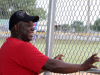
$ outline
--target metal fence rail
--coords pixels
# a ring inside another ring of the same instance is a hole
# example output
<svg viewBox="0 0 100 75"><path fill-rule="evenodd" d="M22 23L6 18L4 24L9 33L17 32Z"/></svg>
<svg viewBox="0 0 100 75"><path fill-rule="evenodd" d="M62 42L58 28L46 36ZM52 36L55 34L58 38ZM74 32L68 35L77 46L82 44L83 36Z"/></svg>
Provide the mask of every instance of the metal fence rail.
<svg viewBox="0 0 100 75"><path fill-rule="evenodd" d="M52 3L50 7L50 2L54 1L52 0L0 0L0 48L6 38L10 36L10 32L8 29L9 19L11 15L14 11L22 9L26 11L31 15L39 15L40 19L39 22L33 24L33 26L36 30L35 29L35 33L31 42L34 45L43 53L51 57L50 54L52 54L52 58L59 54L63 54L65 57L64 56L63 60L68 63L80 64L84 62L84 60L91 56L92 54L97 53L99 57L100 55L100 15L99 16L100 10L100 0L57 0L54 6ZM93 75L100 74L100 70L98 69L91 69L85 72L80 72L68 74L69 75L88 75L92 74ZM50 73L53 75L61 75L63 74ZM97 63L93 65L98 65L96 66L100 67L100 63ZM54 31L52 32L52 27L54 27ZM50 28L51 28L51 30L46 30ZM53 7L56 6L56 8ZM44 51L47 50L47 52ZM52 51L49 50L51 49ZM50 38L47 38L48 37Z"/></svg>

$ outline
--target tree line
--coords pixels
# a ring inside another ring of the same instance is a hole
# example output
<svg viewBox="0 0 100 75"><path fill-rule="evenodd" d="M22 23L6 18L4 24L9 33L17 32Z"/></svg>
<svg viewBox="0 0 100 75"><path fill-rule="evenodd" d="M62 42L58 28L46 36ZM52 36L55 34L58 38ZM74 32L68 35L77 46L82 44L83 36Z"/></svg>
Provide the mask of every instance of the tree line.
<svg viewBox="0 0 100 75"><path fill-rule="evenodd" d="M12 13L18 10L23 10L27 11L30 15L39 15L40 19L45 19L46 17L46 12L43 8L39 7L36 6L36 0L0 0L0 19L9 19Z"/></svg>
<svg viewBox="0 0 100 75"><path fill-rule="evenodd" d="M95 24L91 24L90 22L89 26L89 30L87 27L87 25L83 25L85 24L81 21L74 21L72 24L68 25L70 24L64 24L60 26L62 26L62 30L66 32L66 31L70 31L74 29L72 28L74 28L76 32L81 32L79 31L83 32L87 32L88 30L98 32L100 31L100 18L99 18L93 23Z"/></svg>

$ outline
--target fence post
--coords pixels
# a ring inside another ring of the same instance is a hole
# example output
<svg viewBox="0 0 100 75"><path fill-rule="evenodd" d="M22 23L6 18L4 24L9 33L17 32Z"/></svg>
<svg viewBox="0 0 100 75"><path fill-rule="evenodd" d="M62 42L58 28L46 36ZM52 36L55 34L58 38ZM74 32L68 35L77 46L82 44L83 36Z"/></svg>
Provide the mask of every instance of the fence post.
<svg viewBox="0 0 100 75"><path fill-rule="evenodd" d="M90 0L88 0L87 3L88 8L87 15L87 45L89 43L89 39L90 31Z"/></svg>
<svg viewBox="0 0 100 75"><path fill-rule="evenodd" d="M55 15L56 4L56 0L49 0L49 7L48 20L47 27L47 31L46 44L46 48L45 55L51 58L52 57L53 43L54 29ZM45 72L44 75L50 75L50 72Z"/></svg>

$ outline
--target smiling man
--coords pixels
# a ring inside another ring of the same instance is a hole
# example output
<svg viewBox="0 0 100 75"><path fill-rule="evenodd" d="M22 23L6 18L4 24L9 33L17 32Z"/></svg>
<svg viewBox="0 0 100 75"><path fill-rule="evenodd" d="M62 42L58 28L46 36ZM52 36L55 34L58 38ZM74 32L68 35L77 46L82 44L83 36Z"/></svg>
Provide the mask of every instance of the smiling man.
<svg viewBox="0 0 100 75"><path fill-rule="evenodd" d="M84 71L87 70L91 68L97 68L99 67L92 65L96 62L99 62L100 60L100 58L95 56L98 54L95 54L91 56L91 57L86 60L83 64L72 64L66 63L62 61L61 56L63 56L64 55L59 55L53 59L50 58L41 53L36 47L29 42L30 41L32 40L33 36L34 29L33 26L33 22L37 22L39 19L39 17L37 16L31 16L27 14L24 10L21 10L14 12L10 18L9 25L9 29L11 32L11 37L8 37L4 43L1 47L0 52L0 75L40 75L38 74L44 71L48 71L58 73L66 73L64 74L71 73L80 71Z"/></svg>

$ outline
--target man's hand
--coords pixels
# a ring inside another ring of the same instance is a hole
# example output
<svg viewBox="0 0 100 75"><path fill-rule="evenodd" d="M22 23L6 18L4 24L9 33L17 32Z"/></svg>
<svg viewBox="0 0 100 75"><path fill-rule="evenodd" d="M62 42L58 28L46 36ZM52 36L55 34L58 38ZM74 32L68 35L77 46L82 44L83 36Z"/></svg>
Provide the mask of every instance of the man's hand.
<svg viewBox="0 0 100 75"><path fill-rule="evenodd" d="M95 56L97 56L97 53L93 55L89 58L82 64L83 70L87 70L91 68L97 68L99 67L92 65L96 62L100 62L100 58Z"/></svg>
<svg viewBox="0 0 100 75"><path fill-rule="evenodd" d="M53 59L57 59L63 61L62 58L63 57L65 56L61 54L57 56Z"/></svg>

